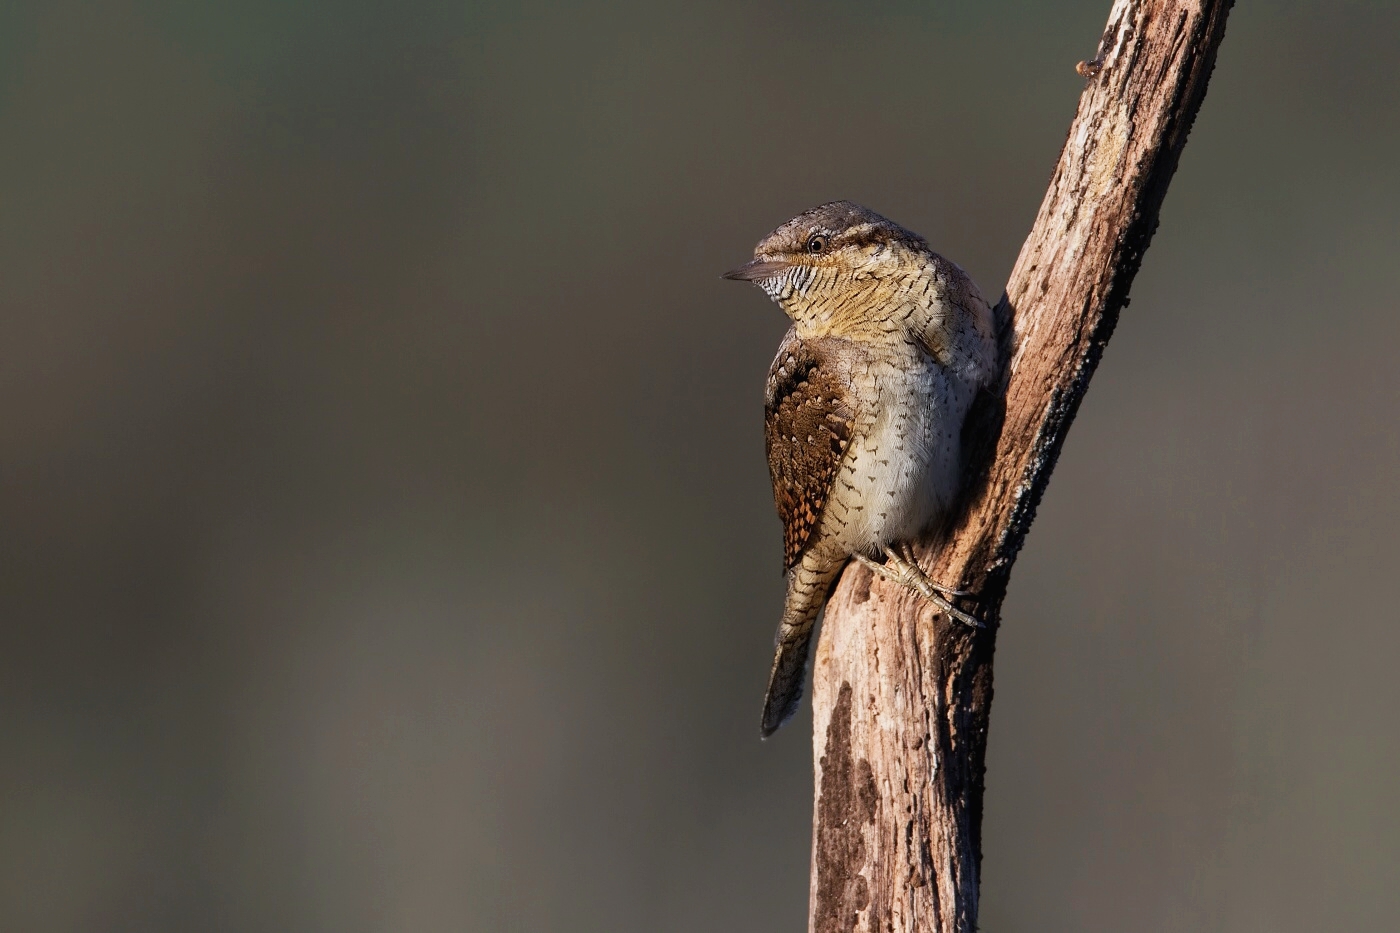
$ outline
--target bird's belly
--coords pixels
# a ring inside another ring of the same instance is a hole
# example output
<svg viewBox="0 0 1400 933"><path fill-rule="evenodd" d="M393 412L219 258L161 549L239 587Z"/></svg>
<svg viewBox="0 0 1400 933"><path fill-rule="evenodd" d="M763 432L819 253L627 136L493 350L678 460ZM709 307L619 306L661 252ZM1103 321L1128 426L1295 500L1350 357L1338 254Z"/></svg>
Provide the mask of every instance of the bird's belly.
<svg viewBox="0 0 1400 933"><path fill-rule="evenodd" d="M837 478L823 521L831 540L846 551L874 553L887 544L915 538L945 514L955 497L959 475L959 434L972 392L956 383L947 372L930 363L927 367L892 368L881 378L881 401L871 422L854 440Z"/></svg>

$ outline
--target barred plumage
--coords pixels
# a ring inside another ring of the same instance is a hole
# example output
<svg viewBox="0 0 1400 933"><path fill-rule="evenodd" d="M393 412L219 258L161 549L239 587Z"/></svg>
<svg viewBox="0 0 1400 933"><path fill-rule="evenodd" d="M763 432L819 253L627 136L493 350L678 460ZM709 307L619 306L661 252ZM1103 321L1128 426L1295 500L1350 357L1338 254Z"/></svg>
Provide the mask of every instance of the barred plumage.
<svg viewBox="0 0 1400 933"><path fill-rule="evenodd" d="M762 735L770 735L796 710L800 698L811 631L833 583L852 554L874 555L915 537L945 516L955 498L960 470L959 432L976 393L993 382L996 363L990 312L974 283L959 267L931 251L921 237L852 202L832 202L797 216L758 243L754 260L726 276L756 283L794 320L769 373L765 402L767 448L776 506L784 527L784 564L789 572L788 591L763 715ZM920 570L892 552L890 574L937 600Z"/></svg>

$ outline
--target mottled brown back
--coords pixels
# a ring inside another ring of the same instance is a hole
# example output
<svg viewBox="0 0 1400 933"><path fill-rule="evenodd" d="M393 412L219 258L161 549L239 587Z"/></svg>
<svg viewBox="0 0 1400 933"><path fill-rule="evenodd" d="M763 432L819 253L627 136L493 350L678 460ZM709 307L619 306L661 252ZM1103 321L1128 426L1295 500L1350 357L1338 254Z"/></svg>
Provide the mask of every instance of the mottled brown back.
<svg viewBox="0 0 1400 933"><path fill-rule="evenodd" d="M784 527L785 569L791 569L801 557L819 521L852 436L853 417L848 388L833 360L821 352L820 347L802 340L790 332L770 370L765 395L766 444L776 507Z"/></svg>

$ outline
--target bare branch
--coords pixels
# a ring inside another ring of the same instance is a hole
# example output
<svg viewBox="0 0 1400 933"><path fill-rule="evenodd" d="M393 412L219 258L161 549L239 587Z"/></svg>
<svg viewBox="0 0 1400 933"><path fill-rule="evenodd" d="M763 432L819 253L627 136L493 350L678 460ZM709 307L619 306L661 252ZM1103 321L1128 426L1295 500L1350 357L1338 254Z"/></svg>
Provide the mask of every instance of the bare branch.
<svg viewBox="0 0 1400 933"><path fill-rule="evenodd" d="M984 759L991 697L994 640L1009 575L1069 428L1155 229L1160 207L1204 93L1225 28L1230 0L1115 0L1096 58L1077 67L1088 83L1042 206L997 311L1007 369L1004 396L975 410L964 434L969 453L967 504L955 528L919 549L933 579L978 594L967 606L989 623L984 631L951 622L921 601L852 563L827 607L813 678L816 791L809 928L814 933L845 931L972 933L977 917Z"/></svg>

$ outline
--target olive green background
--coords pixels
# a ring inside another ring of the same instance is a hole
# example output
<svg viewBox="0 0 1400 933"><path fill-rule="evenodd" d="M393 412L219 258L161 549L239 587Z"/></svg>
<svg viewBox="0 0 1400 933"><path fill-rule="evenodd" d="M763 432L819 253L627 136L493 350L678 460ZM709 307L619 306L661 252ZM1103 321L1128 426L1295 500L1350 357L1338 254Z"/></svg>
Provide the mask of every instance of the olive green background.
<svg viewBox="0 0 1400 933"><path fill-rule="evenodd" d="M761 382L786 321L755 289L719 280L778 222L825 199L854 198L921 232L998 294L1031 222L1083 85L1072 66L1093 54L1108 0L834 3L72 2L0 6L0 928L18 931L760 931L804 929L811 800L810 712L762 744L757 715L782 593L779 535L761 449ZM1396 253L1400 237L1400 9L1386 2L1241 2L1155 238L1013 577L998 649L987 793L982 929L1010 931L1314 931L1400 928L1400 425Z"/></svg>

